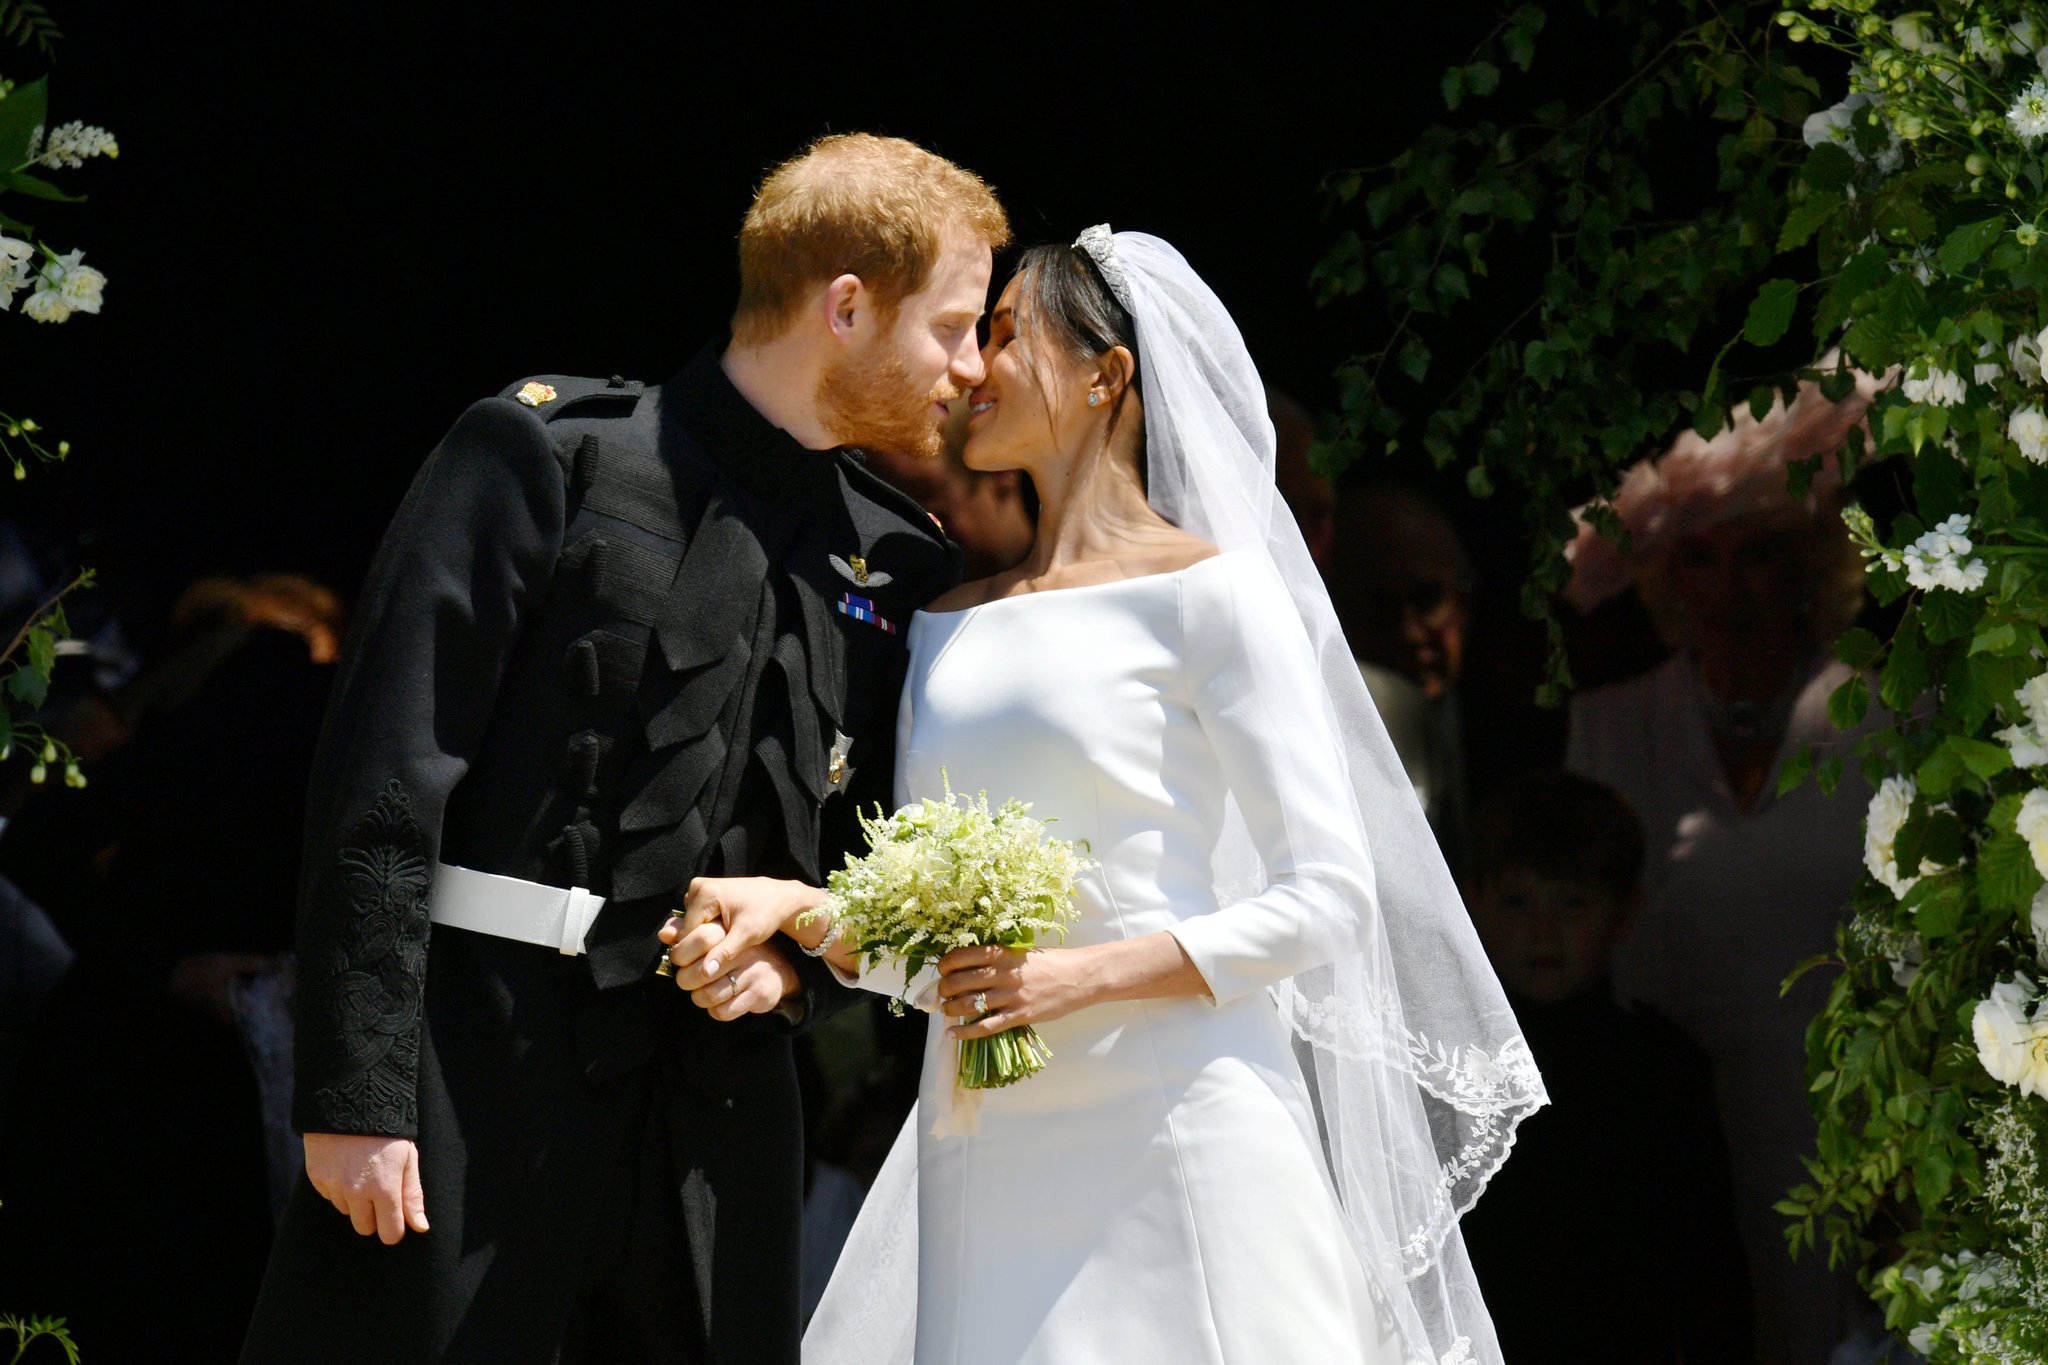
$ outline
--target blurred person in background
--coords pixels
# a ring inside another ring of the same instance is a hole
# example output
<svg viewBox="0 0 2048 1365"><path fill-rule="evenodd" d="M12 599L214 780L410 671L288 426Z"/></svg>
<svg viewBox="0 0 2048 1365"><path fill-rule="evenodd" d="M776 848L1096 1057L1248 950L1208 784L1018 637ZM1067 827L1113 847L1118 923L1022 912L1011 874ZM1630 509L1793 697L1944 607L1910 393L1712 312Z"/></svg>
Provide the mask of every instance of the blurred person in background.
<svg viewBox="0 0 2048 1365"><path fill-rule="evenodd" d="M1337 506L1329 571L1334 603L1369 689L1449 865L1461 872L1468 840L1465 723L1458 690L1466 661L1466 636L1474 580L1473 567L1455 528L1439 506L1423 492L1403 484L1378 483L1344 495Z"/></svg>
<svg viewBox="0 0 2048 1365"><path fill-rule="evenodd" d="M301 577L200 580L178 600L170 643L125 686L96 700L118 742L92 771L89 806L75 817L98 834L87 862L44 874L67 877L81 892L71 932L78 960L48 1000L23 1050L0 1148L0 1186L9 1224L0 1242L0 1282L30 1301L63 1305L74 1329L108 1359L232 1360L262 1273L280 1195L296 1177L296 1135L289 1126L293 918L307 774L339 636L342 608L332 592ZM109 1172L133 1169L139 1141L169 1170L208 1173L205 1179L156 1182L145 1197ZM105 1245L78 1234L88 1228L120 1229L124 1275L108 1275ZM63 810L55 800L38 803L34 814ZM8 846L35 828L9 830Z"/></svg>
<svg viewBox="0 0 2048 1365"><path fill-rule="evenodd" d="M1870 793L1852 762L1832 798L1809 782L1780 797L1776 774L1805 745L1819 756L1850 753L1857 735L1838 732L1827 717L1827 697L1851 675L1827 648L1861 608L1863 568L1839 521L1840 477L1832 458L1878 388L1867 376L1841 404L1829 402L1813 383L1757 420L1745 409L1711 442L1685 432L1665 454L1630 470L1613 502L1632 545L1626 553L1582 524L1566 600L1584 612L1632 586L1673 652L1642 675L1581 693L1572 701L1567 766L1618 789L1648 828L1647 899L1638 931L1615 954L1617 984L1625 997L1654 1005L1702 1042L1715 1062L1717 1096L1751 1276L1759 1356L1768 1365L1820 1365L1854 1329L1865 1302L1852 1281L1810 1255L1790 1262L1774 1203L1804 1177L1799 1159L1815 1139L1805 1082L1804 1027L1824 1001L1828 982L1812 974L1782 997L1779 985L1798 962L1831 947L1834 929L1861 871L1861 824ZM1788 464L1825 457L1804 497L1789 493Z"/></svg>
<svg viewBox="0 0 2048 1365"><path fill-rule="evenodd" d="M1473 854L1464 890L1470 912L1551 1093L1552 1105L1520 1130L1517 1153L1464 1222L1467 1243L1507 1359L1525 1365L1601 1360L1604 1365L1734 1364L1752 1359L1747 1286L1706 1054L1683 1031L1649 1008L1617 1004L1607 970L1610 950L1626 938L1642 899L1643 825L1610 788L1574 774L1548 769L1524 774L1493 790L1473 814ZM1558 1309L1600 1284L1604 1305L1596 1326Z"/></svg>

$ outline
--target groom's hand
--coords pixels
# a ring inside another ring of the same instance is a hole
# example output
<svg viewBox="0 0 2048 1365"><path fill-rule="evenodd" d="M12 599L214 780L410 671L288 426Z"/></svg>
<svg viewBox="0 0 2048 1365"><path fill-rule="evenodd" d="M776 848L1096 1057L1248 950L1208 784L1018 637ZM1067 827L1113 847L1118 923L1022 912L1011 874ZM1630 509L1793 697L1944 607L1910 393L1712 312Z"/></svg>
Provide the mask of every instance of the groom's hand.
<svg viewBox="0 0 2048 1365"><path fill-rule="evenodd" d="M399 1243L408 1229L422 1234L428 1231L417 1144L404 1138L307 1132L304 1136L306 1174L318 1193L349 1219L358 1234L375 1235L387 1245Z"/></svg>
<svg viewBox="0 0 2048 1365"><path fill-rule="evenodd" d="M776 944L763 944L733 954L721 945L715 951L724 969L722 974L690 989L691 1001L720 1022L729 1022L749 1014L774 1012L802 990L802 981ZM701 978L701 962L691 971L693 980Z"/></svg>

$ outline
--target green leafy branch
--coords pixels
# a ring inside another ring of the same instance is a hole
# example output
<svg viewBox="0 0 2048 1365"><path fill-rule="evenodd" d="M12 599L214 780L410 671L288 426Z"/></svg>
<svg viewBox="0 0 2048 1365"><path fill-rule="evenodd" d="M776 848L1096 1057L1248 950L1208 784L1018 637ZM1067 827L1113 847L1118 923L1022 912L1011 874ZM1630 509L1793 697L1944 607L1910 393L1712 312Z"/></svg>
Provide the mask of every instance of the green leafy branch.
<svg viewBox="0 0 2048 1365"><path fill-rule="evenodd" d="M23 46L35 46L46 59L54 60L56 44L63 35L46 8L35 0L0 0L0 38L9 38Z"/></svg>
<svg viewBox="0 0 2048 1365"><path fill-rule="evenodd" d="M40 1339L50 1339L64 1351L68 1365L78 1365L80 1358L79 1349L71 1337L64 1318L41 1316L23 1318L10 1314L0 1313L0 1330L9 1333L15 1338L16 1348L9 1361L9 1365L18 1365L31 1344Z"/></svg>

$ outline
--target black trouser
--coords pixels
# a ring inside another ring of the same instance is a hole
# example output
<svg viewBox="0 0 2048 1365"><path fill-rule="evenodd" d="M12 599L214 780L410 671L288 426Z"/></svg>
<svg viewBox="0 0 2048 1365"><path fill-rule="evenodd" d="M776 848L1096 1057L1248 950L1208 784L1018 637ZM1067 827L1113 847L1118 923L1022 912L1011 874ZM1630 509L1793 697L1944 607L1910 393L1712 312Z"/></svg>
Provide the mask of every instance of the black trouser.
<svg viewBox="0 0 2048 1365"><path fill-rule="evenodd" d="M437 927L431 948L419 1091L422 1173L430 1231L391 1247L361 1235L307 1185L298 1191L281 1228L242 1358L253 1365L378 1362L658 1361L708 1365L794 1365L798 1352L798 1244L801 1199L802 1125L786 1026L767 1018L724 1026L708 1019L662 979L599 996L581 962L542 949Z"/></svg>

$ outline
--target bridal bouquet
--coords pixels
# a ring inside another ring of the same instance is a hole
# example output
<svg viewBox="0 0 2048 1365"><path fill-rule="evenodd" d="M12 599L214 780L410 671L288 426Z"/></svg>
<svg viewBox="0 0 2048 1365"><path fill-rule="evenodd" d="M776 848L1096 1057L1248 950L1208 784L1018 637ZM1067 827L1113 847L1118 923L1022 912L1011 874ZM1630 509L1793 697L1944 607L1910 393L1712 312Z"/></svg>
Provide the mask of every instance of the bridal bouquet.
<svg viewBox="0 0 2048 1365"><path fill-rule="evenodd" d="M956 948L979 945L1030 948L1045 934L1064 938L1073 917L1073 881L1094 865L1085 855L1087 844L1047 837L1045 822L1030 817L1030 805L1013 799L992 810L985 791L971 801L958 799L947 781L943 802L929 798L860 822L871 850L828 876L826 901L809 915L834 917L833 934L853 948L866 967L888 958L903 961L908 982L928 963ZM960 1042L956 1078L963 1089L1007 1086L1040 1070L1052 1054L1034 1028L1027 1025ZM900 1014L907 1001L898 997L890 1007Z"/></svg>

